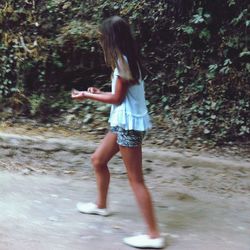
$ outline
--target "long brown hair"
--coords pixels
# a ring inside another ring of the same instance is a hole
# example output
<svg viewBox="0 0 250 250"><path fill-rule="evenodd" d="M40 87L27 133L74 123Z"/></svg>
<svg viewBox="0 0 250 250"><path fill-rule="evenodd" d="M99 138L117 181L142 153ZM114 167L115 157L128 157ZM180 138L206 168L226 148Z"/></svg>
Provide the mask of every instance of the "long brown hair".
<svg viewBox="0 0 250 250"><path fill-rule="evenodd" d="M122 64L125 69L125 76L124 76L126 80L130 80L137 83L141 76L141 66L139 58L137 49L136 48L135 41L133 37L128 23L122 18L118 16L114 16L104 20L99 29L100 33L100 40L104 53L105 60L108 66L110 66L113 68L117 67L119 71ZM127 62L125 62L124 55L127 59ZM117 62L121 62L121 64Z"/></svg>

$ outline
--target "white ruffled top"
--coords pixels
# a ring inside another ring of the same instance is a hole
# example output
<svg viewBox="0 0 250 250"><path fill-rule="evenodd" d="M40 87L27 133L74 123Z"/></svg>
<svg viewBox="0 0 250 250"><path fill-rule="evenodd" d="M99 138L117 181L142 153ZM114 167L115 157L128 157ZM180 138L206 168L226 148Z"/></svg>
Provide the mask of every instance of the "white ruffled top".
<svg viewBox="0 0 250 250"><path fill-rule="evenodd" d="M148 113L146 105L145 96L144 85L144 81L141 79L138 84L131 85L128 89L127 93L123 101L120 105L116 105L112 104L110 114L109 122L111 127L119 126L126 130L146 131L152 127ZM112 93L114 93L118 76L120 75L118 70L119 69L115 68L112 79Z"/></svg>

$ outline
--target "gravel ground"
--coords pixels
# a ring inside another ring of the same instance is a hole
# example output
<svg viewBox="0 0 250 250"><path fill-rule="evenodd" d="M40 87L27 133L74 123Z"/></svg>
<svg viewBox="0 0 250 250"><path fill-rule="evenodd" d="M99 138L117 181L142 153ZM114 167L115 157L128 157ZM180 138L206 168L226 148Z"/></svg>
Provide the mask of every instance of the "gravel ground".
<svg viewBox="0 0 250 250"><path fill-rule="evenodd" d="M119 154L110 163L110 169L112 177L110 189L109 202L113 215L105 218L80 214L75 210L75 203L80 200L85 201L93 201L95 196L95 184L94 177L90 162L90 155L97 145L96 140L92 140L92 136L55 133L49 130L40 134L36 131L25 132L21 129L9 130L1 130L0 137L0 181L1 185L0 204L0 250L32 249L43 250L70 250L91 249L124 250L130 248L122 244L122 238L129 235L145 232L144 224L138 210L127 181L126 173ZM159 223L161 230L167 241L166 249L177 250L250 250L250 211L250 164L249 159L236 155L228 156L181 149L175 149L160 147L145 142L143 163L146 182L152 193Z"/></svg>

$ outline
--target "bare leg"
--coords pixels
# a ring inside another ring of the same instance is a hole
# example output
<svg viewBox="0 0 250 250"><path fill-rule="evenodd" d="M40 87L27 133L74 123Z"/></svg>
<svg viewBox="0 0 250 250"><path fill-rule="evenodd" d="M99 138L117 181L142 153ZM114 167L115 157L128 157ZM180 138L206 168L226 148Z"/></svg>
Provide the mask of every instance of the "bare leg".
<svg viewBox="0 0 250 250"><path fill-rule="evenodd" d="M91 158L93 167L94 167L96 178L98 195L97 200L97 204L98 208L106 208L107 206L107 197L110 179L110 175L109 170L107 164L112 157L119 151L119 147L116 141L117 141L117 135L113 133L109 132L107 134L92 156Z"/></svg>
<svg viewBox="0 0 250 250"><path fill-rule="evenodd" d="M140 209L148 227L148 233L151 238L156 238L160 235L158 230L155 216L151 198L149 191L145 184L143 176L142 165L142 151L141 146L135 147L130 147L132 148L120 146L120 151L122 155L124 163L127 169L128 176L132 189L134 193Z"/></svg>

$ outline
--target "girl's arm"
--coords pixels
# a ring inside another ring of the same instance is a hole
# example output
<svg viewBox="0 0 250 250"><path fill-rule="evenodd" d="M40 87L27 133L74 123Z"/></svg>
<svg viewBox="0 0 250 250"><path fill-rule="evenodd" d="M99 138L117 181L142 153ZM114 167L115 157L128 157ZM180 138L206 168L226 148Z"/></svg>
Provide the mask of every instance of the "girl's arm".
<svg viewBox="0 0 250 250"><path fill-rule="evenodd" d="M123 81L121 77L118 76L116 84L115 92L114 94L110 92L103 92L93 93L86 91L84 91L72 92L72 98L76 100L80 100L89 99L105 103L113 104L117 104L118 105L122 102L126 95L129 84L129 83Z"/></svg>
<svg viewBox="0 0 250 250"><path fill-rule="evenodd" d="M88 92L96 94L106 93L108 92L105 92L98 88L94 87L89 87L87 90Z"/></svg>

